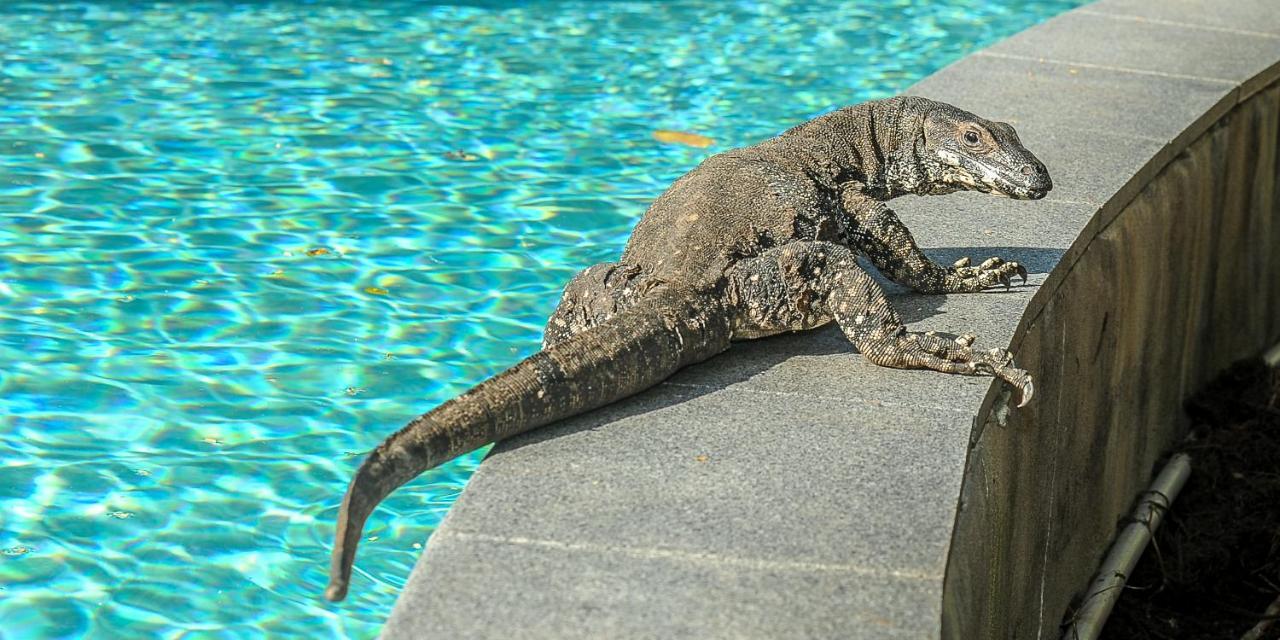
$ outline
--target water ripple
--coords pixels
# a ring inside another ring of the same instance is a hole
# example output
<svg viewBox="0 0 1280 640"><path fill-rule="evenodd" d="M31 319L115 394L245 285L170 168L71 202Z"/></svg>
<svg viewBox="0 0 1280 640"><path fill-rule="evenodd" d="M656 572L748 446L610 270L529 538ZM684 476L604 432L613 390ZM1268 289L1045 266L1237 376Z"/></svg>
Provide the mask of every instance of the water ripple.
<svg viewBox="0 0 1280 640"><path fill-rule="evenodd" d="M479 451L432 471L394 495L370 519L351 599L337 606L319 600L337 504L362 454L402 423L538 348L541 323L575 270L616 257L634 220L665 186L710 153L751 143L833 107L892 94L947 62L1083 0L949 0L662 2L300 2L18 2L0 8L0 363L0 639L59 637L132 638L373 637L427 538L484 454ZM659 143L654 129L695 132L716 141L707 149Z"/></svg>

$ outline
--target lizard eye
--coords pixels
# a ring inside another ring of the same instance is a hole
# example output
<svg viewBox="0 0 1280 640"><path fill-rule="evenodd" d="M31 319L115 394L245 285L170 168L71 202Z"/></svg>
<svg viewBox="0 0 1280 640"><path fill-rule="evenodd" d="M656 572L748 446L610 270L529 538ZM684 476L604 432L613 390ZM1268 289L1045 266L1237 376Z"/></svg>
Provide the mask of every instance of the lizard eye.
<svg viewBox="0 0 1280 640"><path fill-rule="evenodd" d="M967 145L977 147L981 140L979 135L976 131L971 129L972 130L965 131L963 135L963 140Z"/></svg>

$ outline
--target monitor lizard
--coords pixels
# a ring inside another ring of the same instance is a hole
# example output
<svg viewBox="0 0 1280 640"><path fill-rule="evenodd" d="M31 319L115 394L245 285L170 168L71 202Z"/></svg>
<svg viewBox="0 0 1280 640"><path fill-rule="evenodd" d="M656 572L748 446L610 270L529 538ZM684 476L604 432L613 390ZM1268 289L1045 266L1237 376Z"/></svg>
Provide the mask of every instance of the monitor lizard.
<svg viewBox="0 0 1280 640"><path fill-rule="evenodd" d="M1023 266L994 256L975 267L965 258L948 267L934 263L920 250L908 229L884 202L905 194L938 195L967 189L1020 199L1040 199L1053 187L1047 168L1022 145L1010 124L989 121L948 104L917 97L896 97L837 109L758 144L713 155L678 180L654 201L634 230L618 262L592 266L572 278L548 323L541 351L415 419L376 447L359 467L341 504L326 598L336 601L345 598L363 525L375 506L392 491L430 468L485 445L616 401L655 385L678 370L727 350L734 341L814 328L834 321L862 356L880 366L999 377L1020 392L1020 407L1033 397L1032 379L1004 349L975 350L972 334L949 339L936 334L908 331L876 282L857 263L861 254L889 279L924 293L975 292L1028 275Z"/></svg>

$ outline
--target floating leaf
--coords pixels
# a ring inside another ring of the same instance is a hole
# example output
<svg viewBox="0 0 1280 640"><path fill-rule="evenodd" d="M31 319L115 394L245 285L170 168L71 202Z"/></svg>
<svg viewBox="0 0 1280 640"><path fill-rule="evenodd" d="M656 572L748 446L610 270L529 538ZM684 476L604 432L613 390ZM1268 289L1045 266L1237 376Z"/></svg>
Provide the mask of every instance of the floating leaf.
<svg viewBox="0 0 1280 640"><path fill-rule="evenodd" d="M715 143L714 139L709 137L697 134L685 132L669 130L657 130L653 132L653 137L660 142L678 144L702 148L709 147Z"/></svg>
<svg viewBox="0 0 1280 640"><path fill-rule="evenodd" d="M363 288L363 292L373 295L386 295L390 292L386 289L374 286L373 286Z"/></svg>
<svg viewBox="0 0 1280 640"><path fill-rule="evenodd" d="M317 247L306 251L307 255L312 257L326 255L330 253L329 249L322 247Z"/></svg>

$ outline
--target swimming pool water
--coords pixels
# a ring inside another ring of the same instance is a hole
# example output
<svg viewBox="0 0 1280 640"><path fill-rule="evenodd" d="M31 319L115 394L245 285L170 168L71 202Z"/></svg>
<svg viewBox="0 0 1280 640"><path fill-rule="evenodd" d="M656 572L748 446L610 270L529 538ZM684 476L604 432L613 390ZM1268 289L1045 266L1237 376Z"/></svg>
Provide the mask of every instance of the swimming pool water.
<svg viewBox="0 0 1280 640"><path fill-rule="evenodd" d="M101 1L0 3L0 532L0 638L207 638L374 637L425 541L483 454L471 454L427 474L387 499L366 528L351 596L339 606L321 600L336 506L361 455L411 418L534 351L562 284L583 266L616 258L634 221L667 184L712 152L750 144L833 107L893 94L942 65L1084 0L937 1L527 2L304 1L135 3ZM699 133L715 141L707 148L658 141L656 129Z"/></svg>

